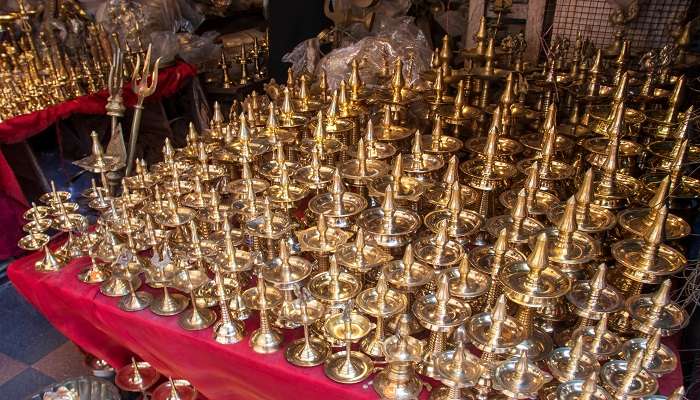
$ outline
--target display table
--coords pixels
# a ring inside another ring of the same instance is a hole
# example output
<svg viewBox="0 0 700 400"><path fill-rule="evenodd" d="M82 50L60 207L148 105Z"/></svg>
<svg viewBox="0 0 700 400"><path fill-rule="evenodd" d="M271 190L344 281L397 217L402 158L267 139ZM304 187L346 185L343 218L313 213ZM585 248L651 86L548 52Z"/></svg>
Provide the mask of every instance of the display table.
<svg viewBox="0 0 700 400"><path fill-rule="evenodd" d="M246 340L257 326L257 315L252 315L246 325L246 339L238 344L225 346L217 343L212 339L212 329L189 333L178 326L176 317L160 317L146 310L133 313L121 311L117 306L118 299L106 297L100 294L98 286L85 285L76 279L78 272L89 264L89 258L82 258L72 262L59 272L46 274L34 271L34 263L42 254L33 254L13 262L8 268L9 278L21 294L25 297L61 332L79 346L116 367L124 365L133 353L147 361L164 374L189 379L208 399L378 399L368 382L351 385L337 384L325 377L322 367L306 368L294 367L285 361L283 351L268 355L253 353ZM680 366L661 380L661 393L668 394L683 382ZM285 344L302 332L285 332ZM666 344L676 349L674 341L665 340ZM420 398L428 398L426 390Z"/></svg>
<svg viewBox="0 0 700 400"><path fill-rule="evenodd" d="M0 143L9 144L21 142L43 131L60 120L75 114L83 114L100 115L106 113L105 108L109 92L105 89L96 93L79 97L27 114L14 117L4 121L0 122ZM17 253L15 243L19 239L21 232L21 213L29 206L14 173L0 150L0 222L5 228L0 234L0 260ZM162 98L171 96L177 92L189 78L196 74L196 68L184 62L179 62L171 67L163 68L159 73L158 83L155 93L146 100L155 101ZM124 102L127 108L133 106L137 99L131 89L131 82L124 84L123 93Z"/></svg>

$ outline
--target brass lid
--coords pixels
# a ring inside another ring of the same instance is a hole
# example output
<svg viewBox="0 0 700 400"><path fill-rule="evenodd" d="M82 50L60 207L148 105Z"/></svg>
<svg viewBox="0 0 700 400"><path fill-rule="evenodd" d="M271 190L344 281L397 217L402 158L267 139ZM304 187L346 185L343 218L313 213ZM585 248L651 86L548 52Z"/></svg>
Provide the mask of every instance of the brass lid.
<svg viewBox="0 0 700 400"><path fill-rule="evenodd" d="M514 318L510 317L507 313L505 295L500 295L493 309L489 312L485 312L472 316L467 325L466 334L473 345L482 351L498 354L503 354L508 352L517 345L524 339L524 330Z"/></svg>
<svg viewBox="0 0 700 400"><path fill-rule="evenodd" d="M449 283L447 275L441 274L438 278L438 284L435 293L427 293L414 301L412 308L413 313L421 324L426 328L433 331L441 332L445 332L449 331L453 328L464 323L471 314L471 308L466 304L450 296L449 289Z"/></svg>
<svg viewBox="0 0 700 400"><path fill-rule="evenodd" d="M334 306L342 304L354 298L361 291L361 284L354 275L340 271L338 267L334 256L330 256L330 270L319 273L311 277L307 284L307 287L313 297L324 303Z"/></svg>
<svg viewBox="0 0 700 400"><path fill-rule="evenodd" d="M503 287L504 292L510 300L527 307L541 307L551 305L570 290L571 284L569 279L562 271L549 265L547 261L547 254L548 240L545 233L539 233L536 244L526 262L516 262L504 265L499 275L499 279Z"/></svg>
<svg viewBox="0 0 700 400"><path fill-rule="evenodd" d="M393 259L385 250L378 246L370 243L366 243L364 231L362 228L358 228L354 242L341 245L336 251L335 255L338 263L353 272L364 273Z"/></svg>
<svg viewBox="0 0 700 400"><path fill-rule="evenodd" d="M472 269L467 258L463 257L460 262L459 266L444 271L443 273L447 274L450 280L449 285L451 296L462 299L474 299L484 294L488 291L491 284L491 277L477 269Z"/></svg>
<svg viewBox="0 0 700 400"><path fill-rule="evenodd" d="M394 260L389 262L384 266L382 271L388 282L401 289L407 291L413 291L413 289L426 285L433 280L435 272L433 268L429 266L416 261L413 254L412 243L406 246L402 260Z"/></svg>
<svg viewBox="0 0 700 400"><path fill-rule="evenodd" d="M534 398L541 387L552 379L552 376L538 368L536 364L528 359L525 351L521 351L518 355L510 358L499 364L491 373L493 381L493 388L507 396L517 398L523 397Z"/></svg>
<svg viewBox="0 0 700 400"><path fill-rule="evenodd" d="M396 315L401 312L406 308L408 301L406 295L395 290L388 288L384 275L380 273L376 286L366 289L358 294L356 301L357 308L365 313L378 318L387 318Z"/></svg>
<svg viewBox="0 0 700 400"><path fill-rule="evenodd" d="M571 289L566 295L567 300L574 306L573 311L578 317L599 320L605 314L613 313L621 309L623 305L623 299L619 292L612 286L606 284L605 277L607 269L605 264L600 264L594 276L589 280L581 280L574 282Z"/></svg>
<svg viewBox="0 0 700 400"><path fill-rule="evenodd" d="M442 269L459 263L463 256L463 247L457 242L449 239L447 229L447 225L443 223L439 227L438 231L433 235L423 237L413 242L414 254L418 261L432 266L437 269Z"/></svg>

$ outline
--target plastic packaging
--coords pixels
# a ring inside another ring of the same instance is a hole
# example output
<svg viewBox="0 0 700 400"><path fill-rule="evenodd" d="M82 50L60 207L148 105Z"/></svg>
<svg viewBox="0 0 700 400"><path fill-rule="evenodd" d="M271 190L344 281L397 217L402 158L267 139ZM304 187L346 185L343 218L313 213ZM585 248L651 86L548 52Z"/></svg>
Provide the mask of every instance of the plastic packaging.
<svg viewBox="0 0 700 400"><path fill-rule="evenodd" d="M202 35L196 35L188 33L184 33L178 34L179 48L179 56L188 63L195 64L201 64L207 61L220 57L221 51L221 44L214 44L214 39L217 37L218 33L214 32L207 32Z"/></svg>
<svg viewBox="0 0 700 400"><path fill-rule="evenodd" d="M379 75L381 71L385 71L398 56L402 60L404 76L408 84L413 84L419 80L419 73L429 68L429 62L432 52L423 33L414 23L412 17L402 17L398 18L387 18L380 23L375 34L364 38L349 46L336 49L322 58L317 68L323 69L326 73L328 83L330 88L337 88L340 80L345 79L350 71L350 61L355 59L359 62L361 78L367 83L371 84L379 82Z"/></svg>
<svg viewBox="0 0 700 400"><path fill-rule="evenodd" d="M103 3L97 12L96 20L102 23L109 32L119 32L119 37L128 41L131 48L136 48L140 45L144 46L149 43L153 44L155 56L162 57L164 63L173 60L176 54L189 62L197 63L210 59L218 50L211 36L196 36L191 33L204 20L204 16L186 0L110 0ZM141 37L136 38L137 32Z"/></svg>
<svg viewBox="0 0 700 400"><path fill-rule="evenodd" d="M440 11L434 15L434 19L449 36L456 37L464 34L464 28L467 24L467 20L466 15L463 9L456 9L458 10Z"/></svg>
<svg viewBox="0 0 700 400"><path fill-rule="evenodd" d="M289 53L285 54L282 58L283 62L291 63L294 74L298 76L304 73L312 75L321 57L320 48L320 44L318 38L312 38L303 41L296 45L294 49Z"/></svg>
<svg viewBox="0 0 700 400"><path fill-rule="evenodd" d="M166 64L173 61L178 52L179 44L176 35L171 32L165 31L158 31L150 33L150 42L152 45L152 49L154 58L161 58L161 63Z"/></svg>

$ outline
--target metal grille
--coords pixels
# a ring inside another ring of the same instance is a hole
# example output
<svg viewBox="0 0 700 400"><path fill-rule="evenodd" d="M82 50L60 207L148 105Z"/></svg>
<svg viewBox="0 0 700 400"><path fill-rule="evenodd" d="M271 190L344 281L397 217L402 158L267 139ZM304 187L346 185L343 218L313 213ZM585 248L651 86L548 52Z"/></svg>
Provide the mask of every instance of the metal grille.
<svg viewBox="0 0 700 400"><path fill-rule="evenodd" d="M592 40L597 47L602 48L612 43L615 29L610 23L608 18L615 8L606 0L549 0L547 6L548 11L554 10L551 34L566 37L573 43L578 31ZM669 34L674 18L687 12L691 0L640 0L641 5L638 16L626 25L626 39L630 41L632 51L636 53L664 46L672 40ZM544 32L550 27L545 25Z"/></svg>

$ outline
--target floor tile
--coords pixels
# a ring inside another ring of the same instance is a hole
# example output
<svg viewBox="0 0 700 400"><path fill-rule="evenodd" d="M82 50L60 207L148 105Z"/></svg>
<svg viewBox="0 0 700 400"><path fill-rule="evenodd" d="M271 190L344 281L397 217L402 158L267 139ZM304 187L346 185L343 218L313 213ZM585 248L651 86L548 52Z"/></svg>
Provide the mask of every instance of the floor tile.
<svg viewBox="0 0 700 400"><path fill-rule="evenodd" d="M84 356L72 342L68 341L32 365L33 368L58 381L64 380L68 378L84 375L88 375L92 372L84 365Z"/></svg>
<svg viewBox="0 0 700 400"><path fill-rule="evenodd" d="M27 365L12 358L0 352L0 386L16 376L28 367Z"/></svg>
<svg viewBox="0 0 700 400"><path fill-rule="evenodd" d="M27 364L33 364L66 342L66 338L53 328L47 320L17 293L12 285L4 285L0 290L0 320L6 322L0 332L0 352Z"/></svg>
<svg viewBox="0 0 700 400"><path fill-rule="evenodd" d="M21 400L49 385L55 382L54 380L40 372L32 368L28 368L12 379L0 386L0 399L15 400Z"/></svg>

